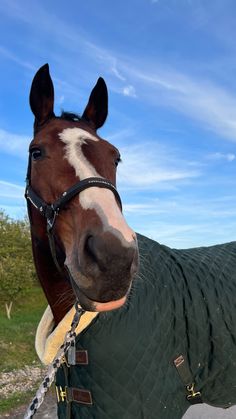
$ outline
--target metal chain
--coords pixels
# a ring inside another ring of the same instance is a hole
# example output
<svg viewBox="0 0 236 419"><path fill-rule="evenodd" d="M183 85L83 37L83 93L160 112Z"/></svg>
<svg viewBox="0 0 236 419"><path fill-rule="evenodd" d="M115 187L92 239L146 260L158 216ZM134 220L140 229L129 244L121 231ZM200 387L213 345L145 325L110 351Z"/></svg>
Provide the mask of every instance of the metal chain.
<svg viewBox="0 0 236 419"><path fill-rule="evenodd" d="M76 335L75 330L79 323L81 317L85 311L80 307L76 301L75 306L76 312L72 321L71 325L71 329L67 332L63 343L60 347L54 359L50 365L49 365L47 373L44 378L39 388L36 393L35 397L32 400L24 416L24 419L31 419L37 411L40 406L43 402L45 396L55 378L56 373L62 362L65 355L72 344L75 340Z"/></svg>

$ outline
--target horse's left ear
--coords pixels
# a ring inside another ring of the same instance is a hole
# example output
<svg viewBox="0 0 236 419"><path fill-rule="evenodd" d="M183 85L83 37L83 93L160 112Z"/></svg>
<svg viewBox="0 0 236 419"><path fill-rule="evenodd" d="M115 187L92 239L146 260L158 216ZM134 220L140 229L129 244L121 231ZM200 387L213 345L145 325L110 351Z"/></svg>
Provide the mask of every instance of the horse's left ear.
<svg viewBox="0 0 236 419"><path fill-rule="evenodd" d="M43 65L35 75L32 84L30 94L30 106L33 113L35 117L35 126L42 124L48 120L52 117L55 116L53 111L54 103L54 89L52 81L50 76L48 64Z"/></svg>
<svg viewBox="0 0 236 419"><path fill-rule="evenodd" d="M91 93L89 100L82 117L88 122L96 129L100 128L104 123L107 117L108 111L108 93L106 84L103 78L100 77L97 82Z"/></svg>

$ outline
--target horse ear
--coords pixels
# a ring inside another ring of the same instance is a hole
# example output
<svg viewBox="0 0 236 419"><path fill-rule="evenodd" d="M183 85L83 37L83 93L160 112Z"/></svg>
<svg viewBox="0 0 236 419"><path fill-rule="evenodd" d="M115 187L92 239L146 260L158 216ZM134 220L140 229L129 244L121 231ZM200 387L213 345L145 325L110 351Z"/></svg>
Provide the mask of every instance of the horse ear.
<svg viewBox="0 0 236 419"><path fill-rule="evenodd" d="M54 103L54 89L52 81L50 76L48 64L43 65L35 75L32 84L30 94L30 106L33 113L35 117L35 126L36 126L45 122L52 117L55 116L53 111Z"/></svg>
<svg viewBox="0 0 236 419"><path fill-rule="evenodd" d="M96 129L100 128L104 123L107 117L108 111L108 93L106 84L103 78L100 77L97 82L90 95L88 103L82 116L82 118L88 122Z"/></svg>

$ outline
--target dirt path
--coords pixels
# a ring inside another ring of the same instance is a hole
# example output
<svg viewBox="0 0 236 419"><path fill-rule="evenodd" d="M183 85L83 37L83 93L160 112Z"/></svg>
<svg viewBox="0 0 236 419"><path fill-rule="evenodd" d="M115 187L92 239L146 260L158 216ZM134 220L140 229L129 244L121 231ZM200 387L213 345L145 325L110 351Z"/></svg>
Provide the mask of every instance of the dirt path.
<svg viewBox="0 0 236 419"><path fill-rule="evenodd" d="M50 391L50 392L46 397L43 404L40 408L36 415L33 417L36 419L57 419L56 402L56 400L55 395L53 391ZM0 415L0 419L22 419L28 406L27 404L26 406L22 406L6 414L2 415Z"/></svg>
<svg viewBox="0 0 236 419"><path fill-rule="evenodd" d="M22 369L0 374L0 400L8 397L14 393L24 393L30 390L34 390L38 388L38 384L42 382L41 381L46 371L42 367L34 366L27 366ZM53 390L50 391L38 413L34 417L38 419L48 418L52 419L57 418L56 411L56 400L55 395ZM5 418L16 419L22 419L28 405L24 405L5 414L0 415L1 419Z"/></svg>
<svg viewBox="0 0 236 419"><path fill-rule="evenodd" d="M44 369L38 366L26 366L22 369L14 370L10 372L4 372L0 374L0 399L5 398L9 395L15 392L25 392L34 389L36 385L43 377L44 373Z"/></svg>
<svg viewBox="0 0 236 419"><path fill-rule="evenodd" d="M209 406L205 405L195 405L197 406L192 406L184 416L183 419L236 419L236 406L226 410L213 408ZM43 404L39 410L39 412L35 415L35 419L57 419L55 394L51 391L47 396ZM25 407L22 407L11 413L6 415L0 416L0 419L4 419L8 418L13 419L22 419L25 412Z"/></svg>

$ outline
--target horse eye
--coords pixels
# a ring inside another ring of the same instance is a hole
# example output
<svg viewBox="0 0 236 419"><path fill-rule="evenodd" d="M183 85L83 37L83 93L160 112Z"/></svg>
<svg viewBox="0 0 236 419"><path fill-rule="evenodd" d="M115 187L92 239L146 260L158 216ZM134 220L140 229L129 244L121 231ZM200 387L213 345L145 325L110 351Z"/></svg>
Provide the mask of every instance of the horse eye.
<svg viewBox="0 0 236 419"><path fill-rule="evenodd" d="M118 159L115 160L115 165L117 168L118 165L121 161L121 157L120 156L116 158Z"/></svg>
<svg viewBox="0 0 236 419"><path fill-rule="evenodd" d="M31 156L34 161L40 159L42 156L42 151L38 148L34 148L36 149L32 149L31 152L30 150Z"/></svg>

